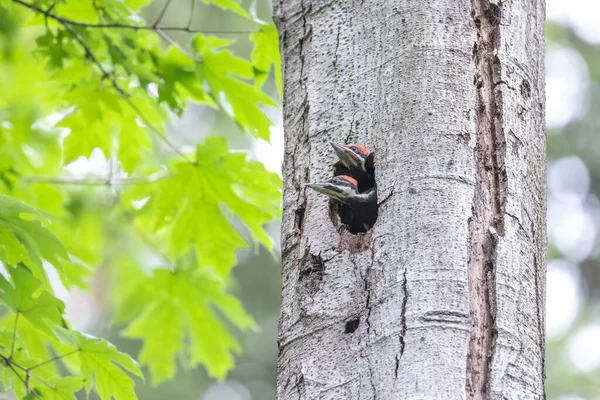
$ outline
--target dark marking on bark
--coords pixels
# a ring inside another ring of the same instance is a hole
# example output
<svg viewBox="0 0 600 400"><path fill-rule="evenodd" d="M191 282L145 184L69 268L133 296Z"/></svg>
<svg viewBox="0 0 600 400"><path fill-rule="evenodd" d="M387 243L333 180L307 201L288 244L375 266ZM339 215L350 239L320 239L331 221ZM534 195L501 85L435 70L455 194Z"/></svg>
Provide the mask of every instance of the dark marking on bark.
<svg viewBox="0 0 600 400"><path fill-rule="evenodd" d="M522 120L526 120L525 119L526 112L529 111L520 104L518 104L517 107L517 113L518 117Z"/></svg>
<svg viewBox="0 0 600 400"><path fill-rule="evenodd" d="M305 212L305 207L304 203L301 205L295 211L295 228L299 230L300 231L302 231L304 218Z"/></svg>
<svg viewBox="0 0 600 400"><path fill-rule="evenodd" d="M400 358L397 354L395 358L395 368L394 375L396 379L398 378L399 364Z"/></svg>
<svg viewBox="0 0 600 400"><path fill-rule="evenodd" d="M494 87L501 85L504 85L509 89L513 91L516 91L516 89L508 84L509 83L503 80L500 80L495 83Z"/></svg>
<svg viewBox="0 0 600 400"><path fill-rule="evenodd" d="M380 207L386 203L391 197L395 192L392 189L389 193L378 203L378 207Z"/></svg>
<svg viewBox="0 0 600 400"><path fill-rule="evenodd" d="M367 293L366 305L365 307L367 311L366 319L365 319L367 326L367 334L370 333L371 328L370 317L372 310L371 303L370 305L371 299L371 289L368 288L368 273L367 271L367 276L365 279L365 289Z"/></svg>
<svg viewBox="0 0 600 400"><path fill-rule="evenodd" d="M355 332L358 328L360 324L360 318L356 318L348 321L346 321L344 329L345 334L350 334Z"/></svg>
<svg viewBox="0 0 600 400"><path fill-rule="evenodd" d="M519 151L520 149L523 145L524 144L521 139L517 137L515 133L511 130L509 130L509 136L512 136L514 139L511 144L512 144L512 155L518 157L519 155Z"/></svg>
<svg viewBox="0 0 600 400"><path fill-rule="evenodd" d="M336 45L334 50L333 61L333 66L335 70L337 66L338 54L339 44L340 38L340 34L341 28L339 24L338 27L336 39Z"/></svg>
<svg viewBox="0 0 600 400"><path fill-rule="evenodd" d="M521 96L525 99L530 99L531 97L531 86L527 79L523 79L521 83L520 88Z"/></svg>
<svg viewBox="0 0 600 400"><path fill-rule="evenodd" d="M474 154L476 169L475 185L472 214L468 221L469 244L468 253L468 269L470 316L470 335L467 355L466 372L466 399L471 400L481 400L490 398L490 376L497 336L496 317L496 268L497 246L499 238L504 236L504 219L507 195L507 176L505 168L506 140L503 129L502 86L494 83L502 81L500 60L498 55L500 44L501 3L493 3L489 0L471 0L472 14L477 33L477 46L474 54L476 71L476 145Z"/></svg>
<svg viewBox="0 0 600 400"><path fill-rule="evenodd" d="M405 350L405 338L407 329L406 316L407 305L408 299L407 276L407 269L404 269L403 273L403 277L402 281L401 286L403 297L401 305L400 316L400 333L399 337L400 347L400 352L398 357L397 355L396 366L396 378L399 360L402 356Z"/></svg>
<svg viewBox="0 0 600 400"><path fill-rule="evenodd" d="M455 134L444 134L444 136L448 137L452 137L456 139L456 143L458 144L462 144L468 146L470 142L471 138L471 134L468 132L461 132L463 133ZM471 117L467 117L468 120Z"/></svg>
<svg viewBox="0 0 600 400"><path fill-rule="evenodd" d="M528 238L529 239L531 239L531 234L533 234L533 232L530 234L529 232L521 222L521 220L519 217L508 212L506 212L506 215L512 218L516 221L519 226L519 231L523 232L524 236Z"/></svg>
<svg viewBox="0 0 600 400"><path fill-rule="evenodd" d="M326 263L332 259L323 259L320 253L316 254L310 253L309 258L310 256L310 267L300 270L300 280L310 275L316 274L320 281L326 268Z"/></svg>
<svg viewBox="0 0 600 400"><path fill-rule="evenodd" d="M373 395L372 399L375 400L377 399L377 392L376 387L373 380L373 372L372 367L369 367L369 380L373 391Z"/></svg>
<svg viewBox="0 0 600 400"><path fill-rule="evenodd" d="M304 376L301 372L297 375L295 383L294 388L297 389L298 395L299 400L303 398L304 386L305 381L304 380Z"/></svg>
<svg viewBox="0 0 600 400"><path fill-rule="evenodd" d="M307 13L310 11L311 6L306 7L303 0L301 2L301 9L302 27L303 33L299 40L300 75L300 85L303 90L304 97L301 105L302 111L301 124L302 122L302 131L305 136L307 142L310 135L309 128L307 123L310 107L308 96L308 91L306 85L306 78L304 73L306 45L310 40L312 36L312 26L307 25L306 18Z"/></svg>

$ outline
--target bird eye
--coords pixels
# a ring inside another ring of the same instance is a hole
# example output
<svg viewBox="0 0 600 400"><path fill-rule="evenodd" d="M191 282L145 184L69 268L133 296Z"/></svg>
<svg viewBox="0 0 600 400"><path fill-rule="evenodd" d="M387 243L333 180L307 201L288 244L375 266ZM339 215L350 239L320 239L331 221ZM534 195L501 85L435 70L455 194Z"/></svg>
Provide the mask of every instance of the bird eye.
<svg viewBox="0 0 600 400"><path fill-rule="evenodd" d="M356 151L358 151L358 148L355 146L351 146L351 150Z"/></svg>

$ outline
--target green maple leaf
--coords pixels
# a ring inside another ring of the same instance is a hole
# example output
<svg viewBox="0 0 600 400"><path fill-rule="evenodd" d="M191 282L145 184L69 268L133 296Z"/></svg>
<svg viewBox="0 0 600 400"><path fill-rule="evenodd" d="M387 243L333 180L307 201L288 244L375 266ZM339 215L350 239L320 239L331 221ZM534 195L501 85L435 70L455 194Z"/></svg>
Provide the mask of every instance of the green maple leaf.
<svg viewBox="0 0 600 400"><path fill-rule="evenodd" d="M152 2L152 0L125 0L125 4L132 9L137 11L138 10Z"/></svg>
<svg viewBox="0 0 600 400"><path fill-rule="evenodd" d="M44 399L53 400L67 400L76 399L75 393L81 389L84 384L83 379L79 377L69 376L70 377L56 378L44 382L47 384L38 384L37 387L42 394ZM37 379L32 379L35 384Z"/></svg>
<svg viewBox="0 0 600 400"><path fill-rule="evenodd" d="M239 3L239 1L233 0L201 0L206 4L213 4L225 10L230 10L244 17L249 17L249 15Z"/></svg>
<svg viewBox="0 0 600 400"><path fill-rule="evenodd" d="M56 69L62 68L65 60L71 56L64 48L63 45L64 32L60 31L55 35L49 28L44 35L40 36L36 39L37 51L39 54L48 58L48 67Z"/></svg>
<svg viewBox="0 0 600 400"><path fill-rule="evenodd" d="M38 329L48 334L52 335L52 329L56 326L62 324L62 315L64 311L64 303L45 290L36 296L36 293L40 290L41 282L33 276L29 270L22 266L18 266L9 270L13 283L11 284L4 276L0 275L0 299L17 314L22 316Z"/></svg>
<svg viewBox="0 0 600 400"><path fill-rule="evenodd" d="M197 34L191 43L197 53L201 55L203 61L198 67L202 78L206 80L213 96L221 105L221 106L240 127L244 131L262 139L269 140L271 122L261 109L259 105L274 106L278 105L258 87L244 81L254 77L252 65L249 61L234 55L229 51L221 48L226 42L221 39L216 39Z"/></svg>
<svg viewBox="0 0 600 400"><path fill-rule="evenodd" d="M124 302L122 309L132 306L136 309L136 314L125 311L124 317L117 315L118 319L124 320L133 319L124 333L127 337L143 339L144 344L139 357L141 363L148 366L152 374L152 380L155 385L174 376L176 371L175 359L177 355L188 355L183 359L191 368L202 363L210 375L221 380L234 365L233 353L240 352L240 345L215 314L216 309L223 314L233 325L242 330L252 329L256 326L252 318L246 313L237 299L225 292L222 281L202 274L195 273L193 268L174 272L166 270L155 270L152 276L140 282Z"/></svg>
<svg viewBox="0 0 600 400"><path fill-rule="evenodd" d="M95 148L102 150L105 156L109 157L114 143L113 138L118 138L117 155L125 171L131 174L140 163L144 154L150 147L150 141L144 128L138 125L137 120L138 116L135 110L120 97L112 87L108 86L98 87L82 86L72 90L65 99L71 103L76 104L77 109L61 121L60 126L71 129L71 131L64 141L65 153L65 162L71 162L81 156L89 157ZM157 113L153 110L146 109L141 99L144 95L138 94L129 99L146 120L152 119L151 123L156 123L155 119L148 116ZM162 123L159 118L158 124L153 126L162 128Z"/></svg>
<svg viewBox="0 0 600 400"><path fill-rule="evenodd" d="M268 78L271 67L272 65L275 73L275 81L280 97L282 97L282 77L280 65L280 56L278 44L278 31L272 23L271 25L262 25L259 31L250 35L250 39L254 42L254 47L251 56L251 60L255 70L255 84L260 88Z"/></svg>
<svg viewBox="0 0 600 400"><path fill-rule="evenodd" d="M232 218L236 218L245 225L254 241L271 249L272 241L264 229L264 224L280 216L281 182L279 176L266 170L260 162L246 160L246 155L242 153L230 153L225 138L209 137L204 144L197 147L197 164L193 165L181 159L175 160L169 164L169 178L160 180L151 186L133 188L136 192L138 199L150 196L142 219L150 219L154 230L164 234L169 253L175 257L188 251L191 245L196 250L202 267L212 269L219 277L226 277L235 262L235 253L238 249L249 247L248 243L236 229L232 223Z"/></svg>
<svg viewBox="0 0 600 400"><path fill-rule="evenodd" d="M160 101L167 103L169 107L180 116L186 104L186 98L189 97L193 100L199 103L203 103L213 107L215 106L214 102L210 96L204 90L203 83L196 66L197 62L184 53L177 46L170 46L159 60L162 80L158 83L158 92Z"/></svg>
<svg viewBox="0 0 600 400"><path fill-rule="evenodd" d="M128 355L119 351L113 344L105 340L75 331L56 327L56 332L66 341L70 342L76 348L80 364L81 374L85 382L85 387L89 396L93 384L101 400L130 400L137 400L134 389L135 383L125 370L143 379L143 375L136 361Z"/></svg>
<svg viewBox="0 0 600 400"><path fill-rule="evenodd" d="M13 266L20 262L22 262L31 267L35 267L34 274L45 282L46 278L42 263L44 259L54 265L64 282L69 283L69 276L61 271L61 260L69 260L68 253L58 238L38 221L30 218L42 216L38 211L22 202L6 196L0 195L0 250L0 256L2 260Z"/></svg>

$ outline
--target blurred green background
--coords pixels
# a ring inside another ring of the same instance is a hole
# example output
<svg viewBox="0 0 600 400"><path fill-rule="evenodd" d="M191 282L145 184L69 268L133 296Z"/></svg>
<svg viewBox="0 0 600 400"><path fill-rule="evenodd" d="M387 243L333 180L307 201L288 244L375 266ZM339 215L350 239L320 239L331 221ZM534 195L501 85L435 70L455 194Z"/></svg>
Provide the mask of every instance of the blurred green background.
<svg viewBox="0 0 600 400"><path fill-rule="evenodd" d="M549 236L547 298L547 398L565 400L600 399L600 244L598 233L600 225L600 138L597 133L600 122L600 0L547 0L547 79L548 187L548 232ZM173 380L156 388L138 382L136 388L140 399L262 400L275 398L277 351L277 326L280 298L280 262L265 251L238 253L239 264L235 269L234 291L261 327L261 331L240 337L245 352L237 360L237 366L224 383L210 381L202 369L186 371ZM198 142L198 134L219 134L227 137L232 148L250 150L273 171L280 172L283 152L283 137L280 113L270 115L274 123L270 144L240 133L230 118L203 107L191 105L180 119L174 119L170 131L180 147ZM92 293L65 293L68 314L78 329L106 337L122 350L137 355L138 343L119 338L118 327L110 327L110 282L99 274ZM210 31L252 31L255 27L231 13L220 12L217 8L197 6L192 26ZM162 25L186 26L189 16L189 0L175 0L162 20ZM247 34L218 34L236 40L234 49L238 55L249 56L252 47ZM270 20L271 5L269 1L261 0L252 4L261 19ZM148 22L156 19L166 1L157 0L143 12ZM186 45L189 38L187 33L172 32L172 38ZM274 83L269 81L265 90L274 98L278 98ZM275 224L269 228L274 238L279 239L279 226ZM243 2L247 9L251 2Z"/></svg>

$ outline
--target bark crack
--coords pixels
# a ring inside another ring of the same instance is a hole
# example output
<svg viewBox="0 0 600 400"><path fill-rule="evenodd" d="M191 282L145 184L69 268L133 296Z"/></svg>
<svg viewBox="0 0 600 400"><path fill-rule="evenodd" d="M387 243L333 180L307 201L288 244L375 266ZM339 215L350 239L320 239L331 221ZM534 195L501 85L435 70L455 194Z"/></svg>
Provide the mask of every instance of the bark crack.
<svg viewBox="0 0 600 400"><path fill-rule="evenodd" d="M372 309L371 304L370 306L371 294L371 289L368 288L368 272L365 281L365 289L367 293L366 305L365 307L367 311L367 315L365 320L367 325L367 333L370 333L371 328L370 317Z"/></svg>
<svg viewBox="0 0 600 400"><path fill-rule="evenodd" d="M471 14L476 28L477 38L473 51L476 70L475 80L476 90L476 144L474 153L476 169L475 185L472 214L468 222L469 243L468 254L468 270L470 317L471 321L466 370L466 399L481 400L490 398L491 388L490 376L497 335L496 318L496 261L498 240L504 236L504 219L507 196L507 177L505 167L505 137L503 129L502 90L503 85L497 85L501 80L501 64L498 54L500 47L500 35L501 3L491 0L471 0L472 9Z"/></svg>
<svg viewBox="0 0 600 400"><path fill-rule="evenodd" d="M395 366L394 375L397 380L398 375L400 360L403 355L405 348L405 337L407 328L406 325L406 311L408 298L407 281L407 271L408 270L404 269L403 274L403 278L401 286L403 297L401 305L400 332L399 338L400 346L400 352L396 355L395 360Z"/></svg>
<svg viewBox="0 0 600 400"><path fill-rule="evenodd" d="M405 343L404 336L405 338L407 328L406 323L406 313L408 297L407 282L407 270L405 269L403 273L403 279L401 287L402 288L403 298L401 306L401 317L400 340L400 353L399 357L402 357L405 347Z"/></svg>

